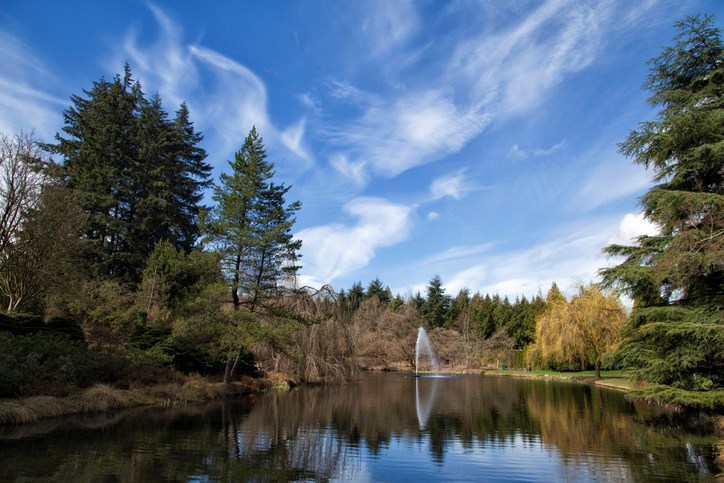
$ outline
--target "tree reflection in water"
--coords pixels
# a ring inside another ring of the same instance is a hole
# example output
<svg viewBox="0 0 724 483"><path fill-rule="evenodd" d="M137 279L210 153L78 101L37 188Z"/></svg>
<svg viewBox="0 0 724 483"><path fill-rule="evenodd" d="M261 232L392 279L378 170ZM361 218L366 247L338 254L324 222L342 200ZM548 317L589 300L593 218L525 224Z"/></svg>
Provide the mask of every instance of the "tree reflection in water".
<svg viewBox="0 0 724 483"><path fill-rule="evenodd" d="M418 378L396 374L371 374L358 385L312 387L254 397L244 402L221 402L199 407L190 406L167 411L135 410L104 417L57 420L30 426L6 427L0 436L0 480L43 479L54 481L200 481L259 481L381 479L537 479L626 481L677 480L714 481L715 468L712 448L716 442L710 415L673 415L656 408L630 404L618 393L589 386L553 382L484 377Z"/></svg>

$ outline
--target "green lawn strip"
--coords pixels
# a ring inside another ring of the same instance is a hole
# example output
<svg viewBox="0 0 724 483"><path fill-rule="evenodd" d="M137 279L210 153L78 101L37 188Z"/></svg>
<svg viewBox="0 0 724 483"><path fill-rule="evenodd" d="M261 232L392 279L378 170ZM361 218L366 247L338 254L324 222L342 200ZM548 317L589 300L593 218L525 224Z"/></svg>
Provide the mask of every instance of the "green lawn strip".
<svg viewBox="0 0 724 483"><path fill-rule="evenodd" d="M629 377L629 372L620 370L601 371L601 379L595 379L595 371L562 372L550 370L536 370L532 371L514 370L486 370L485 375L518 377L533 378L551 378L591 383L605 387L627 391L631 390L637 387L637 383Z"/></svg>
<svg viewBox="0 0 724 483"><path fill-rule="evenodd" d="M583 382L597 385L603 387L625 391L627 398L643 400L658 404L666 404L681 407L715 409L724 407L724 390L720 389L709 391L688 391L667 386L638 382L630 378L630 373L622 370L608 371L601 371L601 378L596 380L594 371L563 372L548 370L525 371L521 370L486 370L485 375L533 378L545 378Z"/></svg>

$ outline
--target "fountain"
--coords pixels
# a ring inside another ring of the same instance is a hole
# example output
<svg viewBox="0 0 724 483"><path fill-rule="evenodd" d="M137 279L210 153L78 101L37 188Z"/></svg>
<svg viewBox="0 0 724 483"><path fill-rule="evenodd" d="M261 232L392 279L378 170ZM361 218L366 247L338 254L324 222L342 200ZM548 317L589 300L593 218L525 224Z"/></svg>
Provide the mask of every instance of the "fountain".
<svg viewBox="0 0 724 483"><path fill-rule="evenodd" d="M418 335L416 343L415 358L415 375L418 376L419 364L421 353L427 353L428 357L433 370L436 373L439 369L439 365L432 349L430 341L424 328L421 326L418 330Z"/></svg>

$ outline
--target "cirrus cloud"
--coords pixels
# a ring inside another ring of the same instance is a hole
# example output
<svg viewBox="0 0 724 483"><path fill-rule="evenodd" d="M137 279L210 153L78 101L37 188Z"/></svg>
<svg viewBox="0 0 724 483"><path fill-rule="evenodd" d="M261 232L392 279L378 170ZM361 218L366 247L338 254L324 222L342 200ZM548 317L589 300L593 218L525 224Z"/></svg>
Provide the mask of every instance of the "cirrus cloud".
<svg viewBox="0 0 724 483"><path fill-rule="evenodd" d="M332 282L339 277L366 266L375 256L377 250L396 244L407 239L412 228L411 207L380 198L362 197L353 199L344 205L344 211L357 220L352 224L331 224L304 229L297 233L295 237L302 240L303 267L300 279L304 285L319 285Z"/></svg>

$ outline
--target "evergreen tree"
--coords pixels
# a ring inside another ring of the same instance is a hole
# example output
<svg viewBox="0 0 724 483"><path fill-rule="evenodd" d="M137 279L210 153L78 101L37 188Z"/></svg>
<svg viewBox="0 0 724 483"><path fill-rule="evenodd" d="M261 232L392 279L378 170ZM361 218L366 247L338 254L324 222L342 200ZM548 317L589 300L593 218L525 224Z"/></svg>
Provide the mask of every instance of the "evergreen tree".
<svg viewBox="0 0 724 483"><path fill-rule="evenodd" d="M277 294L286 274L294 273L300 268L294 263L297 258L296 253L302 243L292 239L291 229L295 221L294 214L302 206L298 201L285 205L285 196L290 188L272 182L274 165L268 160L262 140L254 127L246 138L243 145L230 163L232 174L221 174L221 185L215 186L213 199L217 204L211 212L207 225L209 239L223 256L225 270L230 283L230 290L234 308L239 309L244 303L253 313L261 300Z"/></svg>
<svg viewBox="0 0 724 483"><path fill-rule="evenodd" d="M470 292L468 288L464 288L459 291L457 296L452 301L448 315L448 321L447 325L454 325L457 319L468 307L470 303Z"/></svg>
<svg viewBox="0 0 724 483"><path fill-rule="evenodd" d="M110 83L103 78L93 83L92 89L83 91L87 98L75 95L71 96L72 106L64 112L65 125L63 129L68 138L56 133L57 145L50 147L53 151L63 156L69 187L76 195L80 205L87 214L86 238L91 241L89 253L95 275L114 275L125 278L130 270L128 263L129 248L127 244L132 223L129 214L132 204L131 175L138 152L136 140L138 136L136 119L143 97L140 85L132 79L130 68L126 65L123 78L119 74Z"/></svg>
<svg viewBox="0 0 724 483"><path fill-rule="evenodd" d="M508 327L511 321L512 308L509 300L506 295L501 301L500 296L496 295L494 297L495 307L493 311L493 318L495 331L502 329L508 331Z"/></svg>
<svg viewBox="0 0 724 483"><path fill-rule="evenodd" d="M476 293L471 300L470 309L470 323L477 334L484 338L488 338L493 334L494 330L492 322L492 313L493 307L491 298L487 293L484 297L477 293Z"/></svg>
<svg viewBox="0 0 724 483"><path fill-rule="evenodd" d="M118 75L110 82L103 78L93 83L91 90L84 90L85 97L71 96L72 104L64 114L64 135L56 134L57 144L48 147L62 157L68 186L87 215L85 238L90 241L87 254L94 274L101 277L110 276L126 282L139 282L147 259L158 242L165 239L179 249L190 250L198 236L197 217L203 189L207 186L211 167L203 162L206 154L198 145L202 139L201 134L195 133L188 119L188 110L183 104L174 122L170 122L157 95L148 100L144 96L139 82L133 80L130 68L127 64L123 76Z"/></svg>
<svg viewBox="0 0 724 483"><path fill-rule="evenodd" d="M422 312L423 308L425 304L425 300L424 298L419 291L417 291L414 296L411 297L409 301L410 306L417 310L417 311Z"/></svg>
<svg viewBox="0 0 724 483"><path fill-rule="evenodd" d="M391 300L390 304L389 305L390 309L394 312L397 312L404 304L405 303L403 298L398 294L396 294Z"/></svg>
<svg viewBox="0 0 724 483"><path fill-rule="evenodd" d="M422 315L429 329L444 326L448 318L448 313L451 304L451 300L450 296L445 294L445 290L442 286L442 281L439 275L435 275L431 280L427 288L427 296L425 302L422 307Z"/></svg>
<svg viewBox="0 0 724 483"><path fill-rule="evenodd" d="M515 303L511 306L511 313L510 320L507 326L507 331L514 342L514 347L518 349L522 349L532 341L535 326L533 326L533 333L529 332L529 327L526 325L528 313L530 309L530 304L525 296L520 299L516 299Z"/></svg>
<svg viewBox="0 0 724 483"><path fill-rule="evenodd" d="M602 270L604 286L615 287L629 294L635 303L620 351L624 363L633 370L638 378L684 390L704 390L722 387L724 365L724 325L720 314L724 303L724 127L724 51L720 30L714 27L714 16L695 16L676 23L675 44L650 61L651 71L644 88L650 92L649 104L660 109L656 120L640 124L620 147L621 152L653 171L656 185L644 195L641 201L646 218L659 226L659 235L640 237L634 246L611 245L605 249L608 254L625 258L618 266Z"/></svg>
<svg viewBox="0 0 724 483"><path fill-rule="evenodd" d="M170 186L170 200L165 205L168 211L167 219L174 222L169 229L174 235L170 238L175 241L174 245L178 248L188 252L194 246L199 234L199 225L198 220L203 191L212 184L209 178L211 171L211 166L205 162L207 155L206 151L198 145L203 141L202 133L195 131L193 124L190 120L190 113L186 104L182 103L176 114L171 126L171 151L172 167L169 171L166 186Z"/></svg>
<svg viewBox="0 0 724 483"><path fill-rule="evenodd" d="M366 298L366 294L361 282L355 282L348 292L347 299L350 310L354 311L354 310L358 309L363 300Z"/></svg>
<svg viewBox="0 0 724 483"><path fill-rule="evenodd" d="M366 298L377 297L384 305L388 305L391 300L391 293L389 288L384 286L384 285L379 278L375 278L368 286L366 293Z"/></svg>

